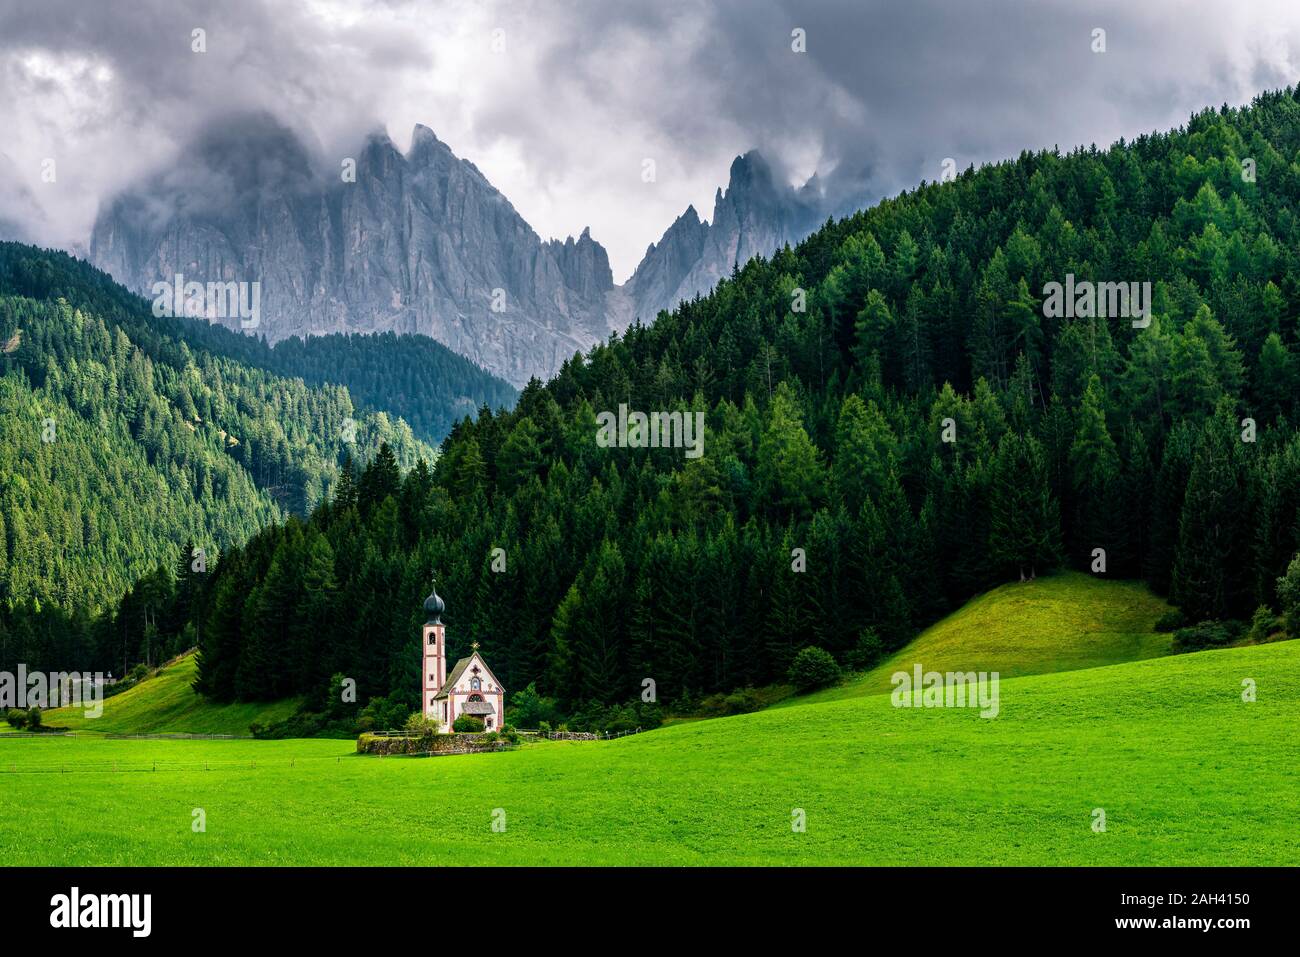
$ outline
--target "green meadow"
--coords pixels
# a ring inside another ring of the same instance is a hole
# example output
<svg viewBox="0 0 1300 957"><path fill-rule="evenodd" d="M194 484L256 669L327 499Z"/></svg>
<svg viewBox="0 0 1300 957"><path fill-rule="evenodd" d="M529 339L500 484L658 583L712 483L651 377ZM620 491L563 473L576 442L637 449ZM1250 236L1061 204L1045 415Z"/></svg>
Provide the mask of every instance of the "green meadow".
<svg viewBox="0 0 1300 957"><path fill-rule="evenodd" d="M268 703L239 703L223 704L211 702L196 694L191 687L197 674L195 656L189 653L134 687L105 699L102 714L95 718L85 717L85 708L71 707L51 710L44 715L44 722L48 727L109 733L187 733L248 735L251 722L268 724L287 718L296 711L300 703L298 698Z"/></svg>
<svg viewBox="0 0 1300 957"><path fill-rule="evenodd" d="M998 718L982 719L974 709L894 709L887 694L863 694L722 719L686 723L610 742L536 744L505 753L424 759L359 757L347 741L162 741L0 736L0 856L9 863L34 865L563 864L1282 865L1300 859L1300 781L1295 732L1300 720L1300 642L1281 642L1003 680ZM1258 700L1242 701L1244 680L1253 680ZM203 809L206 831L193 831L194 809ZM1105 810L1106 831L1094 831L1095 809ZM807 830L791 827L800 810Z"/></svg>
<svg viewBox="0 0 1300 957"><path fill-rule="evenodd" d="M974 599L921 633L915 640L871 670L837 686L783 703L795 705L891 691L891 675L899 670L910 671L917 662L926 670L998 672L1002 678L1083 669L1168 655L1173 635L1154 631L1157 620L1172 608L1140 582L1108 580L1070 570L1029 582L1005 584Z"/></svg>

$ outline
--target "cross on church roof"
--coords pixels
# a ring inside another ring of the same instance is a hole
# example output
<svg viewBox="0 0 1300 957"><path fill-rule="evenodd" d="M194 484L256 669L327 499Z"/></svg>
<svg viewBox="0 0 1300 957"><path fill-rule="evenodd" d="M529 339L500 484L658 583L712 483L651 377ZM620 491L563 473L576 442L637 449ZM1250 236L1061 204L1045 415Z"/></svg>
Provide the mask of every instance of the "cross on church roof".
<svg viewBox="0 0 1300 957"><path fill-rule="evenodd" d="M471 643L471 649L476 652L479 648L479 644L476 640Z"/></svg>

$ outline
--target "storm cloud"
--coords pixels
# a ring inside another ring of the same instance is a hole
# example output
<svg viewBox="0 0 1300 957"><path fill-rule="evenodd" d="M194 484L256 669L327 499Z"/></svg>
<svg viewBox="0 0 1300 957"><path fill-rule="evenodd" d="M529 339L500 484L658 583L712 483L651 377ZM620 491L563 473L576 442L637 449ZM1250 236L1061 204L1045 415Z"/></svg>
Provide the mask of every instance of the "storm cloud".
<svg viewBox="0 0 1300 957"><path fill-rule="evenodd" d="M1282 0L1243 5L1217 0L1080 3L1024 0L794 3L777 0L692 0L406 3L357 0L152 0L113 2L0 0L0 150L12 160L0 192L0 221L20 219L43 242L75 248L86 241L99 203L136 178L168 167L202 130L224 117L266 110L301 137L324 163L352 154L366 133L383 128L403 147L416 123L426 124L460 156L473 161L544 237L577 235L585 225L609 249L616 279L625 279L651 241L691 202L707 217L733 157L757 147L794 183L816 172L825 188L858 206L939 175L947 157L962 168L1043 147L1101 144L1180 124L1202 106L1243 103L1262 90L1293 84L1300 72L1300 8ZM792 32L803 31L807 52L792 50ZM1094 52L1096 30L1105 30L1105 53ZM646 159L655 161L654 182L642 178Z"/></svg>

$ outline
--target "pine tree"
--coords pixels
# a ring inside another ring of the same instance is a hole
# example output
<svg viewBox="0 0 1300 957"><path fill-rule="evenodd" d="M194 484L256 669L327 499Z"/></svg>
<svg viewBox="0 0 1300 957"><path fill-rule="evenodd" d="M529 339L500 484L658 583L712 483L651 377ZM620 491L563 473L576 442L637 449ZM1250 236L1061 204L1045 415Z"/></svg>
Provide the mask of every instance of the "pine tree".
<svg viewBox="0 0 1300 957"><path fill-rule="evenodd" d="M1115 444L1107 428L1102 390L1098 377L1094 374L1090 379L1077 414L1075 437L1069 454L1076 513L1074 527L1075 557L1082 565L1087 563L1096 548L1103 548L1108 555L1115 551L1120 539L1117 523L1116 500L1119 460Z"/></svg>
<svg viewBox="0 0 1300 957"><path fill-rule="evenodd" d="M1171 598L1191 621L1223 618L1247 613L1244 577L1248 569L1250 510L1239 462L1239 442L1231 413L1225 404L1218 415L1203 426L1193 458L1179 524L1179 537L1171 586Z"/></svg>
<svg viewBox="0 0 1300 957"><path fill-rule="evenodd" d="M874 358L878 359L885 351L893 325L893 317L892 312L883 294L878 289L872 289L868 294L864 305L857 315L854 326L854 354L859 364L865 366Z"/></svg>
<svg viewBox="0 0 1300 957"><path fill-rule="evenodd" d="M1270 422L1282 415L1290 413L1293 409L1297 383L1295 362L1278 333L1272 332L1266 338L1260 352L1255 378L1256 385L1254 391L1258 405L1257 416L1260 422Z"/></svg>
<svg viewBox="0 0 1300 957"><path fill-rule="evenodd" d="M836 426L836 444L833 468L836 489L852 515L856 514L866 499L881 494L890 471L895 465L895 448L897 441L886 419L874 403L867 405L858 394L850 394L843 401Z"/></svg>
<svg viewBox="0 0 1300 957"><path fill-rule="evenodd" d="M775 393L759 446L756 478L761 494L771 505L799 516L808 516L823 493L824 472L819 451L805 431L797 398L787 384L782 383Z"/></svg>
<svg viewBox="0 0 1300 957"><path fill-rule="evenodd" d="M1045 455L1041 445L1031 436L1025 437L1009 431L1002 437L993 463L990 487L989 559L996 566L1018 575L1020 581L1034 578L1041 571L1049 571L1060 557L1060 511L1049 489Z"/></svg>

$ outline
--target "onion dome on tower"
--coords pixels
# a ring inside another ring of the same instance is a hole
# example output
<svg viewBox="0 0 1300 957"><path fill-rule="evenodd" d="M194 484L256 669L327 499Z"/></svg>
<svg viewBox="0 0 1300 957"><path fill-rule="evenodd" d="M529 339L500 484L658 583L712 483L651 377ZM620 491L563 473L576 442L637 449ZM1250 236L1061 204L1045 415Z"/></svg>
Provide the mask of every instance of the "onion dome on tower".
<svg viewBox="0 0 1300 957"><path fill-rule="evenodd" d="M425 600L423 606L427 616L426 624L441 624L440 617L445 610L445 604L442 598L437 595L436 590L436 580L430 594Z"/></svg>

